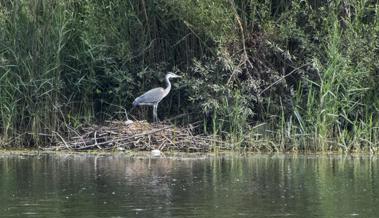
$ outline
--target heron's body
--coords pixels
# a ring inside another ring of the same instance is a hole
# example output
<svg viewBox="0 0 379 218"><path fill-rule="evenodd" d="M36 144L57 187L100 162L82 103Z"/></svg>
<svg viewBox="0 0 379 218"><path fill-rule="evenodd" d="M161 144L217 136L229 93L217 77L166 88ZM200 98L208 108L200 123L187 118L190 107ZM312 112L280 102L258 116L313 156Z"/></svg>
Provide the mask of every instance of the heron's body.
<svg viewBox="0 0 379 218"><path fill-rule="evenodd" d="M160 87L156 88L155 88L148 91L142 95L136 98L133 103L133 106L146 105L153 105L159 103L168 93L164 88Z"/></svg>
<svg viewBox="0 0 379 218"><path fill-rule="evenodd" d="M142 95L136 98L133 102L133 107L139 106L142 105L146 105L153 106L153 115L154 121L158 121L157 112L157 108L159 103L163 98L167 96L171 89L171 84L169 79L172 78L176 78L181 77L177 75L172 73L168 73L165 77L167 87L166 88L162 88L162 87L152 89L148 91Z"/></svg>

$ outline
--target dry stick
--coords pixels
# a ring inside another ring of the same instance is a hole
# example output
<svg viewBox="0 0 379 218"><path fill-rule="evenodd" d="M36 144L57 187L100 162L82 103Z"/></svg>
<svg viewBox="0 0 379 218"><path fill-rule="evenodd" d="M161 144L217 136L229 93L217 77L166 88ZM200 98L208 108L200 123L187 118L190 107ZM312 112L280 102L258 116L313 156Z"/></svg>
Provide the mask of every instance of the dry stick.
<svg viewBox="0 0 379 218"><path fill-rule="evenodd" d="M227 144L227 142L220 141L216 139L212 138L205 138L198 136L193 136L193 138L197 138L207 141L213 142L217 142L221 144Z"/></svg>
<svg viewBox="0 0 379 218"><path fill-rule="evenodd" d="M139 144L142 138L140 138L136 141L133 141L134 146L137 147L139 147L137 145Z"/></svg>
<svg viewBox="0 0 379 218"><path fill-rule="evenodd" d="M165 122L169 122L173 120L181 118L192 114L194 113L182 113L184 114L180 114L178 115L165 120Z"/></svg>
<svg viewBox="0 0 379 218"><path fill-rule="evenodd" d="M94 135L95 145L100 149L101 149L103 148L99 145L98 144L96 136L97 132L96 130L94 133Z"/></svg>
<svg viewBox="0 0 379 218"><path fill-rule="evenodd" d="M147 145L149 145L147 147L151 149L151 135L148 135L148 141Z"/></svg>
<svg viewBox="0 0 379 218"><path fill-rule="evenodd" d="M235 0L230 0L230 4L231 4L236 17L237 22L239 26L241 33L241 37L243 49L244 57L245 55L246 60L248 59L246 48L244 32L243 26L237 11L236 8L234 1Z"/></svg>
<svg viewBox="0 0 379 218"><path fill-rule="evenodd" d="M240 63L237 67L238 68L242 65L246 65L247 62L251 68L254 68L248 57L247 51L246 48L246 42L244 33L244 29L240 18L237 11L234 1L235 0L229 0L229 1L231 5L237 21L241 34L242 45L243 49L243 58ZM229 84L234 76L238 71L239 70L233 70L233 72L229 79L228 80L227 84Z"/></svg>
<svg viewBox="0 0 379 218"><path fill-rule="evenodd" d="M92 142L94 139L91 138L85 139L83 137L77 138L78 137L74 138L79 140L72 141L68 143L72 144L73 143L86 145ZM95 139L99 140L103 139L105 140L109 137L98 137Z"/></svg>
<svg viewBox="0 0 379 218"><path fill-rule="evenodd" d="M165 142L166 142L164 139L163 141L158 147L159 150L162 150L165 146Z"/></svg>
<svg viewBox="0 0 379 218"><path fill-rule="evenodd" d="M285 75L273 83L271 84L259 93L258 96L259 96L264 92L271 88L273 86L277 84L282 80L289 76L298 70L310 64L305 64L301 66L296 68L286 75Z"/></svg>
<svg viewBox="0 0 379 218"><path fill-rule="evenodd" d="M175 43L170 47L175 47L176 46L184 40L189 36L192 34L190 33L187 34Z"/></svg>
<svg viewBox="0 0 379 218"><path fill-rule="evenodd" d="M67 128L74 132L85 145L85 142L83 136L79 134L76 130L72 128L68 125L66 123L66 128Z"/></svg>
<svg viewBox="0 0 379 218"><path fill-rule="evenodd" d="M176 146L178 146L176 144L171 141L173 140L171 140L165 136L163 136L165 139L169 141L171 145Z"/></svg>
<svg viewBox="0 0 379 218"><path fill-rule="evenodd" d="M211 54L216 55L214 51L213 53L213 51L202 39L201 41L201 37L197 34L196 33L192 28L193 28L191 24L188 22L184 20L183 21L183 22L192 33L199 41Z"/></svg>
<svg viewBox="0 0 379 218"><path fill-rule="evenodd" d="M53 130L53 134L56 134L62 141L66 147L67 149L71 150L70 145L69 147L66 141L64 139L58 132L54 131Z"/></svg>
<svg viewBox="0 0 379 218"><path fill-rule="evenodd" d="M129 138L121 137L116 137L110 140L105 141L100 143L96 143L99 145L105 144L113 142L117 142L119 141L126 140ZM83 141L85 145L89 142L91 142L94 140L92 139L88 139L84 141ZM99 137L96 139L103 139L105 140L109 138L109 136L105 136L103 137ZM114 135L119 135L118 133L114 133Z"/></svg>

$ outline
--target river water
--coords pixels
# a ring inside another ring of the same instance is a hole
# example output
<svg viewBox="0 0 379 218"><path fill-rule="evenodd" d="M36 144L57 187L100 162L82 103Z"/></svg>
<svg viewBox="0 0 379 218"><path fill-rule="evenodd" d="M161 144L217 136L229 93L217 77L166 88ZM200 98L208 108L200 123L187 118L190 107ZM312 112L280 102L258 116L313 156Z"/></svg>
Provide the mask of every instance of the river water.
<svg viewBox="0 0 379 218"><path fill-rule="evenodd" d="M150 158L148 154L133 155L117 154L36 154L8 153L0 153L0 217L148 217L226 217L364 217L362 218L379 217L379 160L377 156L321 155L193 155L174 155L163 158Z"/></svg>

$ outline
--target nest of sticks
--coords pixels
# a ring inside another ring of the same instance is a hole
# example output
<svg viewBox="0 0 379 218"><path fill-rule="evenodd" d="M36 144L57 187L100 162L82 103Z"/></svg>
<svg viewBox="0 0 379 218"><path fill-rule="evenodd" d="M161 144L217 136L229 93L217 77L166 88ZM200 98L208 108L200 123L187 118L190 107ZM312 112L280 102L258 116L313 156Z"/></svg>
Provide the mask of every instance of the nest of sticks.
<svg viewBox="0 0 379 218"><path fill-rule="evenodd" d="M218 142L213 137L193 134L193 130L196 126L190 124L188 128L178 127L170 124L160 123L149 123L145 121L126 122L124 121L109 121L104 125L92 125L83 127L79 130L71 130L66 139L56 133L57 143L58 149L81 150L91 150L95 149L108 150L122 150L126 149L141 150L149 150L158 149L163 151L168 150L191 151L206 151L210 150L211 145Z"/></svg>

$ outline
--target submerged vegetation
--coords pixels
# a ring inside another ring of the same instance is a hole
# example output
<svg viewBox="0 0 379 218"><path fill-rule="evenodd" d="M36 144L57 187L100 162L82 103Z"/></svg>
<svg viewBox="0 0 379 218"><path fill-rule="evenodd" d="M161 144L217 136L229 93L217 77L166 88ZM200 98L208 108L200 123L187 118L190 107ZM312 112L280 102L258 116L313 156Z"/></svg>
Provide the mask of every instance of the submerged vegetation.
<svg viewBox="0 0 379 218"><path fill-rule="evenodd" d="M184 77L160 107L160 117L171 117L184 114L176 123L185 124L200 120L203 124L199 131L222 138L234 148L280 151L289 150L311 150L376 151L379 145L379 6L376 0L336 1L312 0L293 1L263 0L212 0L192 1L170 0L65 0L0 0L0 146L26 146L49 145L52 132L66 133L69 129L79 128L85 124L112 119L124 119L133 99L144 91L162 83L161 79L167 71L177 71ZM151 115L145 110L139 110L132 115L141 118Z"/></svg>

